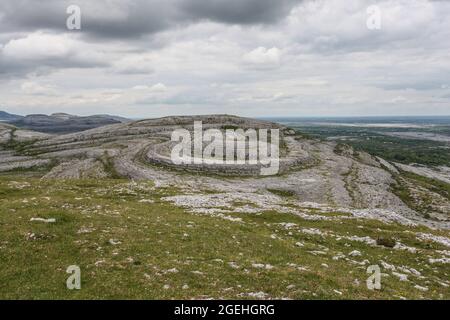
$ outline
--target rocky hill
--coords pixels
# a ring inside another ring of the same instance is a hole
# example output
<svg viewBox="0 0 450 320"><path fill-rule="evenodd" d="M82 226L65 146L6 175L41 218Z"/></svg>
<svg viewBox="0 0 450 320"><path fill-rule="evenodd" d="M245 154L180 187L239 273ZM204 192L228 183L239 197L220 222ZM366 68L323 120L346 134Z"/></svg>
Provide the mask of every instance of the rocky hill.
<svg viewBox="0 0 450 320"><path fill-rule="evenodd" d="M13 114L11 114L4 111L0 111L0 121L15 121L20 119L24 117L19 115Z"/></svg>
<svg viewBox="0 0 450 320"><path fill-rule="evenodd" d="M76 116L64 113L56 113L51 115L37 114L28 115L24 117L16 119L12 118L7 122L19 128L47 133L59 133L57 134L66 133L77 132L112 124L120 123L128 121L127 119L115 116L103 115L83 116L85 117Z"/></svg>
<svg viewBox="0 0 450 320"><path fill-rule="evenodd" d="M9 259L0 259L0 277L7 280L0 290L0 297L73 298L73 293L65 288L66 268L75 261L83 270L85 287L74 294L79 298L208 299L319 299L449 299L449 247L450 249L448 185L403 169L398 165L334 142L311 139L275 123L225 115L169 117L114 124L72 134L48 135L0 123L0 223L2 227L0 249ZM206 164L175 166L167 162L171 131L182 128L192 132L194 121L202 121L205 129L250 128L279 129L281 133L280 173L272 176L260 176L253 169ZM366 283L368 268L376 266L381 272L381 290L369 290ZM104 290L105 278L113 285ZM420 211L425 204L427 215ZM24 279L16 274L27 274Z"/></svg>

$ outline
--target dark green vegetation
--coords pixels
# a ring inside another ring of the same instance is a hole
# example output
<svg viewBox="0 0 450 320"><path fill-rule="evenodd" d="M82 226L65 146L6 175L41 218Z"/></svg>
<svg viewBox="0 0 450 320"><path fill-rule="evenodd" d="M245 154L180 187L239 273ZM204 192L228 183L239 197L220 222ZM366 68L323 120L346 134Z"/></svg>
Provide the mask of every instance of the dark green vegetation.
<svg viewBox="0 0 450 320"><path fill-rule="evenodd" d="M411 227L370 220L329 220L311 221L292 215L269 211L259 215L236 213L230 215L242 218L242 222L229 221L216 217L192 214L165 201L164 197L179 194L179 190L155 187L149 182L130 182L126 180L46 180L2 176L0 182L0 299L103 299L130 298L151 299L174 298L238 298L351 299L450 298L449 288L442 284L448 281L450 273L448 264L428 262L430 258L440 258L446 247L436 242L420 240L415 233L420 232L448 237L449 232L432 230L424 227ZM381 261L402 268L413 268L421 273L421 277L408 274L408 281L402 281L389 269L382 267L382 289L378 291L368 290L365 284L367 266L371 264L381 265ZM417 253L345 239L350 236L391 239L416 249ZM71 291L66 289L67 269L71 265L78 265L81 269L82 289ZM31 218L56 218L55 224L29 220ZM416 289L416 285L426 287L427 291ZM362 255L349 255L355 250Z"/></svg>
<svg viewBox="0 0 450 320"><path fill-rule="evenodd" d="M110 178L114 179L118 179L122 178L120 174L117 171L114 166L112 158L110 157L106 151L105 151L103 156L100 159L103 165L103 168Z"/></svg>
<svg viewBox="0 0 450 320"><path fill-rule="evenodd" d="M273 189L269 188L268 191L276 195L283 197L292 197L296 195L295 192L291 191L291 190Z"/></svg>
<svg viewBox="0 0 450 320"><path fill-rule="evenodd" d="M389 136L379 133L381 132L402 131L399 129L374 128L358 127L350 127L326 125L322 126L315 125L313 126L303 125L300 127L296 127L296 129L313 137L324 139L330 139L350 145L357 151L364 151L370 154L381 157L387 160L406 164L415 163L426 165L435 166L443 165L450 166L450 144L447 142L441 142L422 139L409 139ZM434 133L443 134L450 130L446 127L434 128Z"/></svg>
<svg viewBox="0 0 450 320"><path fill-rule="evenodd" d="M392 238L378 237L376 242L378 246L379 245L391 248L395 247L396 242L395 239Z"/></svg>

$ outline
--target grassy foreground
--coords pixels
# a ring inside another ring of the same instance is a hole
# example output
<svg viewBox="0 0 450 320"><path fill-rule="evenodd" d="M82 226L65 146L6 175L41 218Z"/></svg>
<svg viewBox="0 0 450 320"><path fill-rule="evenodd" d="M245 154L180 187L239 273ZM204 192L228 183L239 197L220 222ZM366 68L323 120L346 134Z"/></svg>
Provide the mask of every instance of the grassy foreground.
<svg viewBox="0 0 450 320"><path fill-rule="evenodd" d="M293 215L269 212L260 215L250 214L235 214L242 222L224 220L218 217L194 215L163 200L165 196L174 195L176 191L156 187L147 182L135 183L123 180L44 181L37 178L0 177L0 299L171 299L210 298L225 299L280 298L303 299L450 299L450 265L444 262L429 262L448 253L448 247L434 241L418 239L418 232L449 237L449 231L434 231L424 227L409 227L370 220L309 221ZM348 239L355 236L376 239L380 237L393 238L411 250L394 249ZM379 265L382 271L381 290L368 290L365 282L369 275L366 270L369 265ZM71 264L81 267L82 290L66 289L67 269ZM32 218L57 219L54 223L29 220ZM349 254L357 250L360 254Z"/></svg>

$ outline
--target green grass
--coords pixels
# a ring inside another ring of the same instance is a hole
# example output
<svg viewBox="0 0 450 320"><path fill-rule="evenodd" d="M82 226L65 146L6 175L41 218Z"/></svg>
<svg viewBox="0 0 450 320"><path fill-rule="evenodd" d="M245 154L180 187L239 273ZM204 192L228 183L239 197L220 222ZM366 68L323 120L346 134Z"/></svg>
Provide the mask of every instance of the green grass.
<svg viewBox="0 0 450 320"><path fill-rule="evenodd" d="M450 298L449 289L438 283L448 280L450 271L447 264L428 264L428 257L439 257L435 250L445 250L445 246L432 242L422 242L415 237L414 232L425 232L448 237L448 231L433 231L423 227L409 227L370 220L347 220L313 221L301 219L297 216L270 211L262 214L229 214L243 218L242 223L228 221L215 217L192 214L163 200L163 197L178 194L178 189L156 188L149 182L135 183L120 179L100 180L45 180L15 177L0 177L0 299L166 299L215 298L232 299L249 298L248 293L264 292L270 298L316 299L396 299L400 296L408 298ZM366 267L330 258L341 253L346 254L358 249L363 256L351 258L358 261L369 260L370 264L379 264L380 260L399 266L413 267L421 272L425 279L410 277L411 281L403 282L392 275L383 279L381 291L370 291L365 287ZM340 236L350 235L393 238L421 251L415 254L328 236L313 235L300 232L300 228L314 228ZM78 265L81 269L82 289L73 291L66 289L66 270L69 265ZM56 218L56 223L30 222L31 217ZM269 270L253 268L253 263L270 264L275 268ZM294 223L298 226L288 231L279 223ZM313 255L309 251L324 250L325 246L328 250L326 255ZM416 284L428 287L430 291L422 292L412 287ZM308 271L301 271L290 264L307 267ZM235 270L228 262L235 262L240 268ZM110 243L110 238L121 243L115 245ZM174 268L178 269L176 273L167 271ZM296 242L302 242L304 247L297 246ZM143 199L154 203L139 202ZM362 284L355 285L355 278ZM30 240L29 233L36 235ZM185 284L190 288L183 290Z"/></svg>
<svg viewBox="0 0 450 320"><path fill-rule="evenodd" d="M435 179L429 178L412 173L411 172L401 171L401 174L395 175L396 182L391 186L393 193L397 195L401 200L411 208L422 214L427 218L430 218L429 212L433 211L432 204L432 200L427 192L417 199L418 195L413 193L407 186L407 182L416 187L420 187L431 192L434 192L449 200L450 200L450 184Z"/></svg>
<svg viewBox="0 0 450 320"><path fill-rule="evenodd" d="M117 171L114 166L113 159L108 155L107 151L105 151L103 156L99 159L102 163L105 171L111 179L118 179L123 178Z"/></svg>
<svg viewBox="0 0 450 320"><path fill-rule="evenodd" d="M410 172L402 171L402 176L411 180L414 180L415 183L423 187L439 194L449 200L450 200L450 184L446 183L442 181L415 174Z"/></svg>

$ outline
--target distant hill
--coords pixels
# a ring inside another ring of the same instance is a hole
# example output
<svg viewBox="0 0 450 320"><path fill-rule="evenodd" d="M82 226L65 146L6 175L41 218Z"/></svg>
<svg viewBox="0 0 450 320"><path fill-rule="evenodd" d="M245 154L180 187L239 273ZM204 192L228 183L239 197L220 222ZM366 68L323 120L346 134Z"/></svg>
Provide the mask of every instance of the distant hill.
<svg viewBox="0 0 450 320"><path fill-rule="evenodd" d="M133 121L130 119L118 116L103 114L98 114L100 115L95 115L93 116L100 117L116 120L122 123L129 122Z"/></svg>
<svg viewBox="0 0 450 320"><path fill-rule="evenodd" d="M0 111L0 121L13 121L18 120L22 118L24 117L19 115L13 114L11 114L4 111Z"/></svg>
<svg viewBox="0 0 450 320"><path fill-rule="evenodd" d="M55 113L50 115L40 114L34 114L19 118L8 120L7 122L20 128L41 132L59 134L77 132L95 128L107 125L120 123L130 121L127 119L115 116L105 115L81 116L72 115L64 113Z"/></svg>

